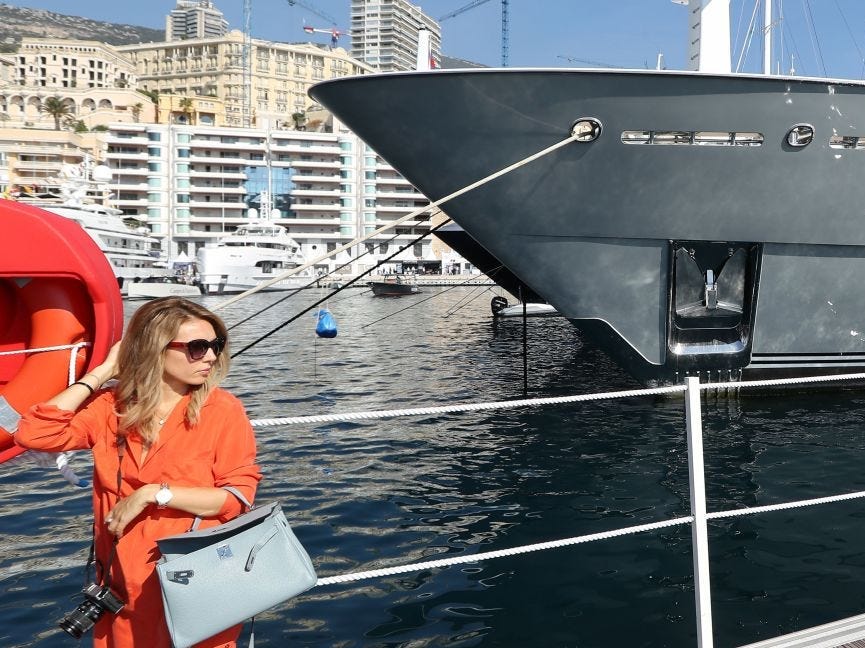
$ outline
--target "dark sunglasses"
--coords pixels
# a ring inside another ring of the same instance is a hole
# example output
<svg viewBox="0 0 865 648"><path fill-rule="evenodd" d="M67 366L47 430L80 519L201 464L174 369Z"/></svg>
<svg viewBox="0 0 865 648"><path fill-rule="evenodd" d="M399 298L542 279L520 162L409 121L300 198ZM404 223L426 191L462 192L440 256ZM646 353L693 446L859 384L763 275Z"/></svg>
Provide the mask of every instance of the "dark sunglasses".
<svg viewBox="0 0 865 648"><path fill-rule="evenodd" d="M183 349L188 353L190 360L200 360L206 356L208 349L212 349L215 356L219 356L225 347L226 343L225 338L218 337L210 341L203 339L196 339L186 342L173 341L168 343L167 348Z"/></svg>

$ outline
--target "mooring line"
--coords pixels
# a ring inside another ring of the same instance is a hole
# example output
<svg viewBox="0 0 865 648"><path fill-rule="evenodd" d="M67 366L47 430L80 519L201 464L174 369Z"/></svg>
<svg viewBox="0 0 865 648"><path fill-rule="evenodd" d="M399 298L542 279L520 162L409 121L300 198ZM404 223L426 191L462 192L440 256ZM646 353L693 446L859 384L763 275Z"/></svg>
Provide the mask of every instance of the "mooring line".
<svg viewBox="0 0 865 648"><path fill-rule="evenodd" d="M425 212L430 211L434 213L440 210L441 205L490 182L555 151L570 143L576 141L578 135L572 131L566 138L527 157L505 167L487 176L430 203L372 232L336 248L334 251L326 253L315 259L285 272L227 300L211 307L211 310L219 310L223 308L300 272L328 258L353 247L402 223L416 218Z"/></svg>

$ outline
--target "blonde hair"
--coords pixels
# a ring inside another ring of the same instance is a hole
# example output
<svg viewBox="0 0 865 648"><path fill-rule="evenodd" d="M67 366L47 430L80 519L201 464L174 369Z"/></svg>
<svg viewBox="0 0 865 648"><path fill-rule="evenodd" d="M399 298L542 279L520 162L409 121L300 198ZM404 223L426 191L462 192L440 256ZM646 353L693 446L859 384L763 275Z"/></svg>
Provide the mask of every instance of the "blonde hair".
<svg viewBox="0 0 865 648"><path fill-rule="evenodd" d="M124 437L136 428L146 442L152 442L158 433L157 414L161 396L161 387L164 368L164 353L168 344L175 338L181 325L192 320L203 320L212 324L217 336L226 340L226 347L216 360L207 379L203 384L190 386L191 397L185 412L185 420L188 426L197 423L200 411L209 394L227 375L230 362L228 350L226 325L219 317L199 304L180 297L166 297L153 300L140 307L132 316L119 348L116 395L116 409L119 419L118 433Z"/></svg>

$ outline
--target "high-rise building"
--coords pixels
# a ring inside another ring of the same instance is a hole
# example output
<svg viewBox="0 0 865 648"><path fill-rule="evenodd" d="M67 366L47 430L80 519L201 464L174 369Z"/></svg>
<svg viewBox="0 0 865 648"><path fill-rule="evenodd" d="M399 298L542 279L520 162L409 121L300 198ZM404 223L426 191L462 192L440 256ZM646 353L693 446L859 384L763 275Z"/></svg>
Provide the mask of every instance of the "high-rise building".
<svg viewBox="0 0 865 648"><path fill-rule="evenodd" d="M428 205L429 201L354 134L340 127L335 133L184 125L132 124L114 124L106 134L107 151L100 159L112 170L113 205L129 216L144 220L171 259L181 252L193 258L200 247L211 244L262 213L261 195L266 189L270 195L273 222L286 227L310 260ZM427 215L420 215L316 267L327 271L347 262L345 273L362 272L407 244L408 248L392 261L413 268L441 269L441 258L434 254L429 237L416 242L416 237L429 232L430 224ZM359 252L370 252L361 260Z"/></svg>
<svg viewBox="0 0 865 648"><path fill-rule="evenodd" d="M430 32L430 53L436 67L440 66L441 54L441 29L436 21L422 12L421 7L412 4L406 0L351 0L351 56L383 72L412 70L416 68L419 34L422 27Z"/></svg>
<svg viewBox="0 0 865 648"><path fill-rule="evenodd" d="M189 39L222 36L228 32L228 23L221 11L214 6L212 0L177 0L176 8L170 12L166 19L166 41L173 41Z"/></svg>

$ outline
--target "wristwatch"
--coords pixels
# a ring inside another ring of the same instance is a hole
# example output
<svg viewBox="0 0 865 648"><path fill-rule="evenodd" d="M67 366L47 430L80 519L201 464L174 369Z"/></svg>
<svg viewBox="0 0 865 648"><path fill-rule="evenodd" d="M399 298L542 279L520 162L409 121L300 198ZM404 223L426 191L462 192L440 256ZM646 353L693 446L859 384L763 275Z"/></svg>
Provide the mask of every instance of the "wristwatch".
<svg viewBox="0 0 865 648"><path fill-rule="evenodd" d="M173 496L173 494L167 483L163 482L160 487L155 496L155 500L158 508L163 509L167 507Z"/></svg>

